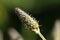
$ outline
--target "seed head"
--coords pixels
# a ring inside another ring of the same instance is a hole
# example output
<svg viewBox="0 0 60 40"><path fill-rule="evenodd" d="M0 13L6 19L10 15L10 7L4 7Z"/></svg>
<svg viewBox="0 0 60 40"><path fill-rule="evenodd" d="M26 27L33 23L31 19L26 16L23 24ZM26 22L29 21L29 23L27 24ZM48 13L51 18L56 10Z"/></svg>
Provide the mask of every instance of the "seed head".
<svg viewBox="0 0 60 40"><path fill-rule="evenodd" d="M36 29L40 28L39 27L39 25L37 21L38 20L34 20L36 19L32 17L22 10L18 8L15 9L17 13L16 13L18 17L19 17L23 24L24 23L27 27L27 28L31 30Z"/></svg>
<svg viewBox="0 0 60 40"><path fill-rule="evenodd" d="M19 17L23 24L24 23L27 27L27 28L39 35L43 40L46 40L42 34L40 32L39 25L37 21L38 20L34 20L36 19L32 17L22 10L18 8L15 9L17 13L16 13L18 17Z"/></svg>

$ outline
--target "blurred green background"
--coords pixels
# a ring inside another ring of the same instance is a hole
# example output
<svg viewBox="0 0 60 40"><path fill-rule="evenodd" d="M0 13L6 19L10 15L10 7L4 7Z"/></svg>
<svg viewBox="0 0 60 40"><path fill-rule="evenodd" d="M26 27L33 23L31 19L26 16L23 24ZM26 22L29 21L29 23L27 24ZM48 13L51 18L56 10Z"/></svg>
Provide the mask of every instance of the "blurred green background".
<svg viewBox="0 0 60 40"><path fill-rule="evenodd" d="M26 30L25 26L21 23L19 19L15 13L15 8L18 7L30 14L38 20L40 25L42 25L42 27L40 27L41 31L41 32L45 37L47 40L53 40L52 35L51 37L51 33L53 28L54 21L57 19L60 19L60 1L58 0L0 0L0 29L3 30L4 34L4 40L9 40L9 37L7 33L7 29L10 27L14 27L14 28L18 30L16 31L19 31L25 40L39 40L42 38L39 38L39 36L32 32L28 30Z"/></svg>

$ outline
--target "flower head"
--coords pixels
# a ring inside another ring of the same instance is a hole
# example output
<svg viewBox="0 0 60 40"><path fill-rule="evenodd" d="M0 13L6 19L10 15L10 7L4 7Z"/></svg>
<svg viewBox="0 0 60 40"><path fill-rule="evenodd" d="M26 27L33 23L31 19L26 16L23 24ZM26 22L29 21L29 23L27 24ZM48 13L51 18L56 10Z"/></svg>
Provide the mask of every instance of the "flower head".
<svg viewBox="0 0 60 40"><path fill-rule="evenodd" d="M21 19L22 23L24 23L27 27L29 29L37 34L44 40L46 40L42 34L40 32L39 25L37 21L38 20L34 20L36 19L32 17L22 10L18 8L15 9L17 13L16 13L19 18Z"/></svg>
<svg viewBox="0 0 60 40"><path fill-rule="evenodd" d="M39 24L38 24L37 20L34 20L36 19L32 17L22 10L18 8L15 9L17 13L16 13L21 20L23 24L24 23L27 27L28 28L33 31L33 29L38 29L39 28Z"/></svg>

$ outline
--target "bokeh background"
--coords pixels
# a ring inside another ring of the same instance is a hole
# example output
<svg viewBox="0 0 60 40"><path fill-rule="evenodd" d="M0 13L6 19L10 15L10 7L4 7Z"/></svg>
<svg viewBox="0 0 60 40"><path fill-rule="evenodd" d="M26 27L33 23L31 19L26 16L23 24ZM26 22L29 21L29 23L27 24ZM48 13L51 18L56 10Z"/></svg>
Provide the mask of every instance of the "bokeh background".
<svg viewBox="0 0 60 40"><path fill-rule="evenodd" d="M22 36L25 40L39 40L42 38L39 38L39 36L32 32L28 30L26 30L25 26L21 23L19 19L15 13L15 8L18 7L25 11L26 12L34 17L38 20L40 25L43 25L40 27L41 31L41 32L47 40L53 40L53 38L51 34L53 28L54 22L56 19L60 19L60 1L58 0L0 0L0 29L3 30L4 34L4 40L9 40L10 39L7 32L8 28L11 27L15 28Z"/></svg>

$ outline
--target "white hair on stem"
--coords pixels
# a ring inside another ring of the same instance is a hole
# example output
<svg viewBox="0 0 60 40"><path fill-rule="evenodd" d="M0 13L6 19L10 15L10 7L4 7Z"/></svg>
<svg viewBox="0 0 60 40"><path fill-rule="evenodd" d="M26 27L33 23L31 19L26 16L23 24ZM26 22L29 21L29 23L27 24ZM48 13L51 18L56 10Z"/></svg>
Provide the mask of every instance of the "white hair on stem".
<svg viewBox="0 0 60 40"><path fill-rule="evenodd" d="M15 11L18 13L16 13L19 18L22 22L23 23L27 26L28 29L34 32L39 35L42 39L42 40L46 40L42 34L41 33L39 28L39 24L38 24L37 20L34 20L36 19L32 17L25 12L19 8L15 8Z"/></svg>
<svg viewBox="0 0 60 40"><path fill-rule="evenodd" d="M9 37L10 35L11 40L24 40L20 33L17 32L16 29L12 28L9 28L8 31Z"/></svg>
<svg viewBox="0 0 60 40"><path fill-rule="evenodd" d="M3 40L3 33L1 29L0 32L0 40Z"/></svg>

